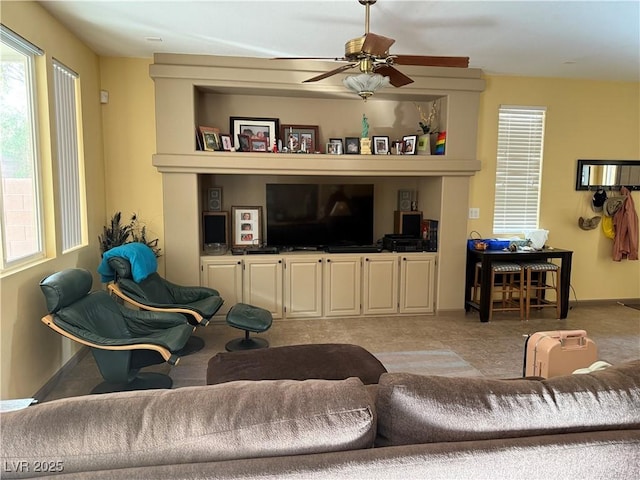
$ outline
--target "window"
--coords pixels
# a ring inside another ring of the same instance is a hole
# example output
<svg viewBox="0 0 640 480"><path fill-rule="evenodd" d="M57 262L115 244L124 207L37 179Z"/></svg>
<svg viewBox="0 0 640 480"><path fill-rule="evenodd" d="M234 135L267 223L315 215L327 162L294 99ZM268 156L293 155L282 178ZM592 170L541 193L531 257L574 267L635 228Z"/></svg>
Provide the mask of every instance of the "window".
<svg viewBox="0 0 640 480"><path fill-rule="evenodd" d="M58 192L58 199L60 204L62 237L62 251L64 252L83 244L84 220L84 191L81 186L82 178L80 156L81 149L78 121L78 94L77 89L78 75L67 67L54 59L53 63L54 83L54 104L56 119L57 156L59 185Z"/></svg>
<svg viewBox="0 0 640 480"><path fill-rule="evenodd" d="M493 233L518 233L538 228L540 183L542 164L545 117L546 109L542 107L501 106L499 110L499 121Z"/></svg>
<svg viewBox="0 0 640 480"><path fill-rule="evenodd" d="M43 225L40 191L40 167L37 140L35 89L35 57L43 54L41 50L4 26L0 25L0 165L1 238L0 247L1 252L0 269L5 269L44 256Z"/></svg>

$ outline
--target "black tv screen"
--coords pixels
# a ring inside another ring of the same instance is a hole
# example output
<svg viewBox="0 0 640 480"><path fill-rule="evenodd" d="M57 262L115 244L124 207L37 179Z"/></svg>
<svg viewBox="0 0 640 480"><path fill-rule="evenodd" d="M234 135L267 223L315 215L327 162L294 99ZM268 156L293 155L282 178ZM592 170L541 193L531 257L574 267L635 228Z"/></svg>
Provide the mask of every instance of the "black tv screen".
<svg viewBox="0 0 640 480"><path fill-rule="evenodd" d="M374 188L372 184L266 184L267 242L270 246L287 247L321 247L339 245L373 245L373 206Z"/></svg>

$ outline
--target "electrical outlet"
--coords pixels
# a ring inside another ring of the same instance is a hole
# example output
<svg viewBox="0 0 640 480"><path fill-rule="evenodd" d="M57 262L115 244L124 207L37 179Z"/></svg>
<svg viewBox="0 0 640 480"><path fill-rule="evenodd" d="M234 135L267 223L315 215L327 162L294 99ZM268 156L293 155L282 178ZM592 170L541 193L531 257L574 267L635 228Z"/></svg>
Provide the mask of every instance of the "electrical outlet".
<svg viewBox="0 0 640 480"><path fill-rule="evenodd" d="M479 208L469 208L469 219L478 219L480 215Z"/></svg>

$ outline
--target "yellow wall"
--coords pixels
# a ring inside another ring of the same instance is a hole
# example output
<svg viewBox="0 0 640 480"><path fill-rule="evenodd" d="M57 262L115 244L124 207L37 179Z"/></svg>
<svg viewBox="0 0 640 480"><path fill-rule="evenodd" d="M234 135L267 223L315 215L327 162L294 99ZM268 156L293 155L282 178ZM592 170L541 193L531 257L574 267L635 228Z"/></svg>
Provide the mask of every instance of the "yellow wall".
<svg viewBox="0 0 640 480"><path fill-rule="evenodd" d="M85 156L85 174L89 223L88 227L89 245L62 256L59 245L60 227L55 222L53 212L57 207L55 192L50 188L52 173L56 170L51 155L50 126L47 121L47 99L45 94L38 106L43 116L39 119L40 145L45 165L45 206L47 213L47 259L34 267L4 275L0 281L1 386L0 398L5 399L32 395L50 379L78 349L77 345L66 340L39 322L46 313L44 298L37 284L43 277L68 267L83 267L95 273L100 258L97 239L105 219L104 171L101 116L98 92L100 83L98 57L35 2L2 2L2 23L44 50L46 55L38 61L38 87L44 92L52 87L52 56L80 74Z"/></svg>
<svg viewBox="0 0 640 480"><path fill-rule="evenodd" d="M481 98L478 138L478 157L482 162L482 169L471 181L470 207L480 207L480 219L468 221L469 231L475 230L487 237L493 236L492 228L497 139L498 109L500 105L546 106L547 110L540 208L540 227L549 230L549 245L574 251L571 283L575 292L570 293L570 300L626 299L640 298L640 263L636 261L612 262L612 241L604 236L600 228L588 231L578 228L578 217L596 215L589 206L593 192L575 191L577 159L607 159L640 160L640 84L559 79L504 77L487 77L487 87ZM636 210L640 210L640 192L632 192Z"/></svg>
<svg viewBox="0 0 640 480"><path fill-rule="evenodd" d="M2 2L2 22L45 50L49 67L52 55L81 74L89 222L89 246L63 256L59 254L37 266L2 278L0 290L1 300L1 399L33 395L77 350L38 321L46 312L38 283L44 276L64 268L79 266L95 272L99 261L97 239L107 219L118 209L126 215L136 211L148 227L151 237L163 237L161 176L151 164L151 156L155 150L154 86L147 73L151 59L98 58L86 47L34 2ZM471 206L481 208L481 219L468 221L468 230L478 230L486 236L491 236L498 108L499 104L544 105L548 107L540 225L550 231L549 244L574 250L572 283L579 300L640 298L640 262L611 262L611 242L597 230L583 231L577 227L578 216L590 215L588 193L574 191L576 160L580 158L615 159L640 159L639 84L504 77L487 77L487 89L481 96L478 138L478 157L483 163L482 171L471 179ZM99 105L99 89L109 90L110 104ZM639 209L640 199L635 191L634 199Z"/></svg>
<svg viewBox="0 0 640 480"><path fill-rule="evenodd" d="M156 138L155 133L155 109L154 84L149 75L149 66L153 60L147 59L102 57L100 61L101 71L101 88L109 92L109 103L103 106L103 125L105 165L106 212L109 217L116 211L120 211L127 220L134 212L147 228L147 239L163 238L162 181L162 176L151 163L151 156L155 151ZM163 257L159 257L159 273L163 275L164 267Z"/></svg>

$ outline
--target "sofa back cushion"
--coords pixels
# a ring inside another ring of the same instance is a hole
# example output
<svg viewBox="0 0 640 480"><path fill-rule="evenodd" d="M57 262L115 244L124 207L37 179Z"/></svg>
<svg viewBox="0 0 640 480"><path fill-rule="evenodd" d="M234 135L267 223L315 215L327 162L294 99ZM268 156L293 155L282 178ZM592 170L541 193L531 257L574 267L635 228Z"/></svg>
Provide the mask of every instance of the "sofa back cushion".
<svg viewBox="0 0 640 480"><path fill-rule="evenodd" d="M465 441L599 430L640 428L640 360L588 374L557 377L546 380L502 380L478 378L455 378L397 373L383 374L380 379L376 404L378 417L378 445L400 445L420 443Z"/></svg>
<svg viewBox="0 0 640 480"><path fill-rule="evenodd" d="M373 447L376 421L370 395L359 379L351 378L340 381L313 380L241 381L206 387L186 387L174 390L152 390L77 397L44 403L14 412L2 414L2 465L32 465L45 459L53 459L68 473L141 466L175 464L338 451ZM11 469L3 472L3 478L27 477L34 474L33 469Z"/></svg>

